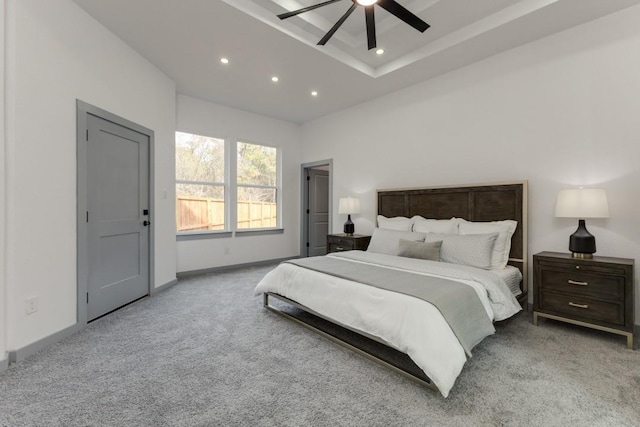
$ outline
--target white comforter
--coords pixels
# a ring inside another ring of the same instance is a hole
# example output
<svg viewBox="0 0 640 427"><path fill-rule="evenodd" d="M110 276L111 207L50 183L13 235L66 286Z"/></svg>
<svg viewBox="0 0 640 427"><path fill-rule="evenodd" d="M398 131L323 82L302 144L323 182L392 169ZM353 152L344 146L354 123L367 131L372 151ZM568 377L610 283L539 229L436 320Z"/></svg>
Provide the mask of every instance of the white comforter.
<svg viewBox="0 0 640 427"><path fill-rule="evenodd" d="M407 354L420 367L439 389L443 396L447 397L466 360L465 352L446 321L435 306L420 299L335 277L289 264L284 262L267 274L255 288L256 295L266 292L273 292L293 300L337 322L380 338L391 346ZM370 263L390 268L413 271L422 274L449 278L472 286L479 296L490 320L501 320L522 310L505 283L496 275L484 270L451 264L358 251L329 254L354 262Z"/></svg>

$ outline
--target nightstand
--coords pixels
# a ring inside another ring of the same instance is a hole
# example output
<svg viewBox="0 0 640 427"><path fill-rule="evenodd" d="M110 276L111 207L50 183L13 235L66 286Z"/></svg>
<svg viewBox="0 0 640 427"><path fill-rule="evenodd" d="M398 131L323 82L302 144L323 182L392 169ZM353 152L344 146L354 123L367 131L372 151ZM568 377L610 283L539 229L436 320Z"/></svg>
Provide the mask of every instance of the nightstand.
<svg viewBox="0 0 640 427"><path fill-rule="evenodd" d="M633 349L634 308L634 259L595 256L591 259L577 259L566 253L542 252L533 256L534 307L533 318L534 325L538 325L538 317L548 318L626 336L628 348Z"/></svg>
<svg viewBox="0 0 640 427"><path fill-rule="evenodd" d="M340 234L329 234L327 237L327 253L344 251L355 250L366 250L370 242L371 236L361 235L356 234L352 235Z"/></svg>

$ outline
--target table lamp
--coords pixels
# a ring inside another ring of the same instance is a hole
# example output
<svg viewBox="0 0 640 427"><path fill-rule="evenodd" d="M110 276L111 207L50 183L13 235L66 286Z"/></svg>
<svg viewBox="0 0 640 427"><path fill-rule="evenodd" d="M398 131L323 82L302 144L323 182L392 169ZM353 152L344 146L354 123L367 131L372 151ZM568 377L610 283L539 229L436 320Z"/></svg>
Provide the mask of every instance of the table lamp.
<svg viewBox="0 0 640 427"><path fill-rule="evenodd" d="M339 201L338 214L347 214L348 216L347 220L344 225L344 233L350 236L354 234L354 224L351 219L350 214L360 214L360 202L358 198L347 197L345 198L340 198Z"/></svg>

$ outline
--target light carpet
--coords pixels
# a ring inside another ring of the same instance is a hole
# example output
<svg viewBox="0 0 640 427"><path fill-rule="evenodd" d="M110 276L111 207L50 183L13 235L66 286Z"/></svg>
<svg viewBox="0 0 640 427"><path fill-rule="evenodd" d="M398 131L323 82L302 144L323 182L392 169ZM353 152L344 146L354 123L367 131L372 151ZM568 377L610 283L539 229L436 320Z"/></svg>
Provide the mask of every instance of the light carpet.
<svg viewBox="0 0 640 427"><path fill-rule="evenodd" d="M93 323L72 336L13 366L0 377L0 426L422 426L640 426L640 352L628 350L622 337L543 319L538 327L532 326L530 313L522 313L510 320L497 324L497 333L476 346L448 399L262 308L261 298L253 296L253 287L273 266L242 269L188 278L164 292L131 305Z"/></svg>

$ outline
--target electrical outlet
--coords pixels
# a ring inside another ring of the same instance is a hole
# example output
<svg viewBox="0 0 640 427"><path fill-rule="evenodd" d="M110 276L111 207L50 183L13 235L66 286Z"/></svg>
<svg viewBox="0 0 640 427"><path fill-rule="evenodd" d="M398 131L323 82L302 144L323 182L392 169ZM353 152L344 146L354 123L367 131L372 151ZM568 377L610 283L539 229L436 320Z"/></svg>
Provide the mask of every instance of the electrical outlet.
<svg viewBox="0 0 640 427"><path fill-rule="evenodd" d="M32 297L26 299L26 314L28 315L34 313L38 310L38 297Z"/></svg>

